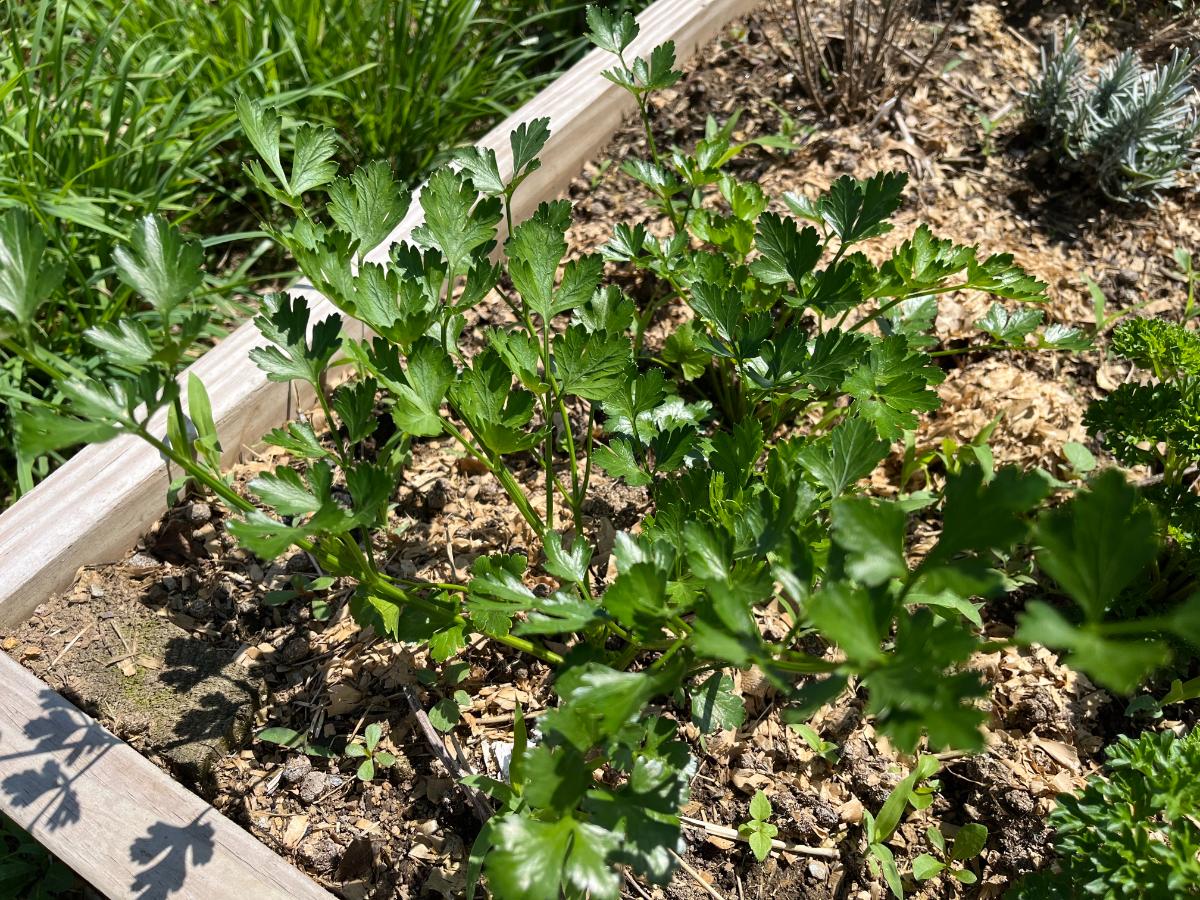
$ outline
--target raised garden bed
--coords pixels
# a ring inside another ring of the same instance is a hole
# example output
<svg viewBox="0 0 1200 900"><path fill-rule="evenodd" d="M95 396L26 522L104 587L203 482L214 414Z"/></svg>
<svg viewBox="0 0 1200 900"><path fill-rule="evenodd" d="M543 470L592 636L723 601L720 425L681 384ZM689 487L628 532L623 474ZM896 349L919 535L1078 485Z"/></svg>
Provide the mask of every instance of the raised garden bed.
<svg viewBox="0 0 1200 900"><path fill-rule="evenodd" d="M325 892L112 735L37 679L5 657L5 722L0 728L0 773L4 778L2 809L90 882L112 897L320 897ZM133 441L119 440L84 450L0 517L0 622L19 628L53 592L72 583L79 569L122 557L165 509L166 473L156 452ZM511 164L508 136L514 125L545 115L552 119L554 156L529 179L515 210L520 215L563 190L585 160L609 138L631 104L621 90L599 76L608 61L598 52L588 56L486 136L479 145L496 149L502 171ZM247 358L247 351L261 340L253 327L246 324L190 368L208 387L229 463L238 460L268 430L304 410L309 399L267 379ZM754 6L747 0L660 0L638 17L643 29L638 51L673 38L682 59L712 37L727 21ZM417 220L410 216L368 259L381 258L392 243L407 238ZM318 303L320 313L333 311L330 305ZM220 664L207 674L220 679Z"/></svg>
<svg viewBox="0 0 1200 900"><path fill-rule="evenodd" d="M297 574L317 575L304 552L263 567L222 533L220 511L199 501L172 510L121 563L87 568L71 589L38 606L32 618L11 629L7 649L47 682L99 715L106 726L144 753L194 781L219 810L248 826L262 841L346 896L458 895L464 884L464 858L479 825L451 777L467 769L497 775L517 708L534 717L550 705L549 669L484 644L470 646L457 664L435 677L425 652L376 640L349 618L338 587L274 607L261 602ZM824 188L838 176L907 167L916 183L887 248L925 221L941 236L991 252L1016 251L1019 264L1050 285L1049 321L1089 323L1093 306L1079 273L1092 272L1117 307L1149 299L1148 312L1179 302L1166 272L1173 246L1198 244L1196 192L1178 192L1153 211L1119 216L1031 186L1020 168L1021 146L1013 141L984 152L972 119L947 101L965 91L993 112L1008 103L1035 63L1034 31L1014 31L995 7L979 5L957 26L948 47L963 63L917 92L896 122L896 136L864 135L856 128L819 128L802 151L750 153L741 164L770 195ZM850 694L810 722L841 754L836 765L782 722L768 684L751 671L734 677L734 691L748 706L745 723L703 739L693 724L682 725L699 763L687 808L685 867L660 897L877 897L883 888L855 841L865 812L879 811L906 766L864 715L862 699ZM988 749L980 755L943 754L942 787L933 806L903 822L893 846L903 866L922 850L926 824L985 824L990 838L976 867L980 896L999 896L1020 875L1046 863L1049 833L1044 820L1056 794L1079 787L1104 745L1125 729L1124 703L1069 670L1048 650L1007 647L971 661L987 680ZM923 434L967 443L1000 413L1006 425L990 443L997 463L1041 464L1067 476L1062 443L1086 438L1081 422L1087 399L1125 377L1119 366L1097 353L1071 357L997 352L950 357L940 410L928 416ZM392 565L403 576L454 582L480 555L531 551L535 539L487 472L444 439L418 442L396 502ZM659 144L689 146L704 133L705 117L747 108L738 127L747 137L780 129L779 109L797 101L788 73L777 64L753 19L704 50L684 81L660 95ZM572 252L595 250L621 221L661 232L665 224L646 214L643 189L606 162L644 154L638 123L631 123L574 178ZM255 723L310 732L316 740L362 734L364 722L387 722L385 740L398 759L385 777L360 785L349 770L260 742L232 754L221 746L240 709ZM636 531L649 510L646 491L597 476L596 500L586 509L586 535L602 572L618 531ZM759 788L770 794L781 846L764 864L755 863L735 831ZM965 336L987 303L970 297L943 306L936 332L950 343ZM536 461L517 459L515 475L535 507L545 499ZM988 609L984 632L992 639L1012 636L1011 611ZM280 461L270 453L247 460L236 471L242 482ZM164 718L159 691L171 685L191 694ZM884 465L871 476L875 493L894 493L896 472ZM768 632L789 630L782 608L766 607L762 624ZM474 326L506 321L502 306L480 306ZM430 734L413 708L431 708L448 737ZM247 398L258 432L281 420ZM964 889L944 878L917 891L949 897ZM259 375L234 354L232 384ZM35 745L3 753L42 752L51 742L24 724ZM142 758L114 742L132 768L156 773ZM147 473L143 493L161 495L166 483ZM929 549L939 525L924 520L917 525ZM555 188L525 184L526 204ZM61 833L26 816L49 844ZM18 686L35 680L3 659ZM558 148L545 154L550 169L566 157ZM651 895L631 878L628 897ZM642 282L632 277L623 285L635 296ZM505 124L492 146L507 148Z"/></svg>

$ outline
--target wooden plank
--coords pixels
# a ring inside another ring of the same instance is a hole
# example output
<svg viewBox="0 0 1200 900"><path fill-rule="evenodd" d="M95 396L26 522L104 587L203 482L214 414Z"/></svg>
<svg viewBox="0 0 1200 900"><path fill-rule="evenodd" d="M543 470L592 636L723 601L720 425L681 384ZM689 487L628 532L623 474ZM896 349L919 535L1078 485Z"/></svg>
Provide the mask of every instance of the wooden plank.
<svg viewBox="0 0 1200 900"><path fill-rule="evenodd" d="M106 896L115 900L162 900L174 896L207 900L242 898L258 900L333 900L331 895L252 836L85 715L2 652L0 657L0 799L4 812Z"/></svg>
<svg viewBox="0 0 1200 900"><path fill-rule="evenodd" d="M0 627L23 622L47 596L70 585L79 567L119 559L165 510L166 470L155 451L134 439L122 439L83 450L0 517ZM542 155L542 166L518 190L514 203L515 218L525 218L540 201L559 195L583 166L610 137L633 106L627 94L599 74L613 62L610 55L595 50L484 137L479 145L495 149L502 174L510 174L512 161L508 137L515 125L542 116L550 117L552 135ZM266 431L290 419L308 398L290 396L288 386L268 382L246 354L261 341L256 329L247 322L190 367L207 386L227 459L230 463L247 447L255 445ZM690 56L732 19L753 9L758 0L658 0L640 15L641 35L628 53L646 55L655 44L674 39L680 62ZM407 239L420 218L414 202L414 211L367 259L382 260L393 243ZM322 298L315 309L320 317L336 310Z"/></svg>

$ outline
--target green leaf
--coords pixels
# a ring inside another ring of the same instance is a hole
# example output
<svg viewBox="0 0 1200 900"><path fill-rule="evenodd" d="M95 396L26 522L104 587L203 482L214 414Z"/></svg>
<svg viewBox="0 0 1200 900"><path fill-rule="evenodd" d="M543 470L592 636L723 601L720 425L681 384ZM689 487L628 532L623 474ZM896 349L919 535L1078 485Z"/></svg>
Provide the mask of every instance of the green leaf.
<svg viewBox="0 0 1200 900"><path fill-rule="evenodd" d="M337 388L332 399L332 406L340 418L347 432L347 439L353 444L358 444L374 432L378 425L378 420L375 415L375 402L378 385L373 379L367 378Z"/></svg>
<svg viewBox="0 0 1200 900"><path fill-rule="evenodd" d="M540 164L537 157L550 137L549 117L538 117L526 123L520 123L510 134L510 143L513 159L514 185L520 183L529 174L539 168Z"/></svg>
<svg viewBox="0 0 1200 900"><path fill-rule="evenodd" d="M513 285L531 310L547 322L557 314L568 308L555 303L555 282L559 266L568 249L565 236L570 220L570 204L566 201L556 201L551 203L543 202L530 218L515 226L505 245Z"/></svg>
<svg viewBox="0 0 1200 900"><path fill-rule="evenodd" d="M291 749L302 749L307 740L305 734L285 727L271 727L261 730L256 737L261 741L278 745Z"/></svg>
<svg viewBox="0 0 1200 900"><path fill-rule="evenodd" d="M266 164L282 188L282 195L266 180L257 161L248 165L247 170L255 183L280 201L297 205L303 193L329 183L336 176L337 167L332 158L336 150L336 137L331 130L303 124L297 131L293 141L293 152L290 176L284 172L280 157L281 119L275 110L243 95L236 100L237 115L244 131L258 155Z"/></svg>
<svg viewBox="0 0 1200 900"><path fill-rule="evenodd" d="M913 878L918 881L924 881L934 878L946 868L945 864L928 854L923 853L913 860L912 869Z"/></svg>
<svg viewBox="0 0 1200 900"><path fill-rule="evenodd" d="M760 789L755 792L750 804L750 814L753 819L764 822L769 819L772 813L772 806L766 794Z"/></svg>
<svg viewBox="0 0 1200 900"><path fill-rule="evenodd" d="M583 326L589 332L606 331L619 334L628 330L632 325L635 308L633 301L629 298L615 285L606 285L595 290L591 298L575 308L574 320Z"/></svg>
<svg viewBox="0 0 1200 900"><path fill-rule="evenodd" d="M710 734L716 731L736 728L745 722L746 715L745 707L741 698L733 693L734 682L731 676L720 672L715 672L691 692L691 720L700 730L702 734Z"/></svg>
<svg viewBox="0 0 1200 900"><path fill-rule="evenodd" d="M374 778L375 772L374 761L370 758L366 758L361 762L356 771L356 776L359 781L364 782L369 782Z"/></svg>
<svg viewBox="0 0 1200 900"><path fill-rule="evenodd" d="M1085 474L1094 470L1098 464L1095 457L1087 447L1078 442L1070 441L1063 445L1062 452L1076 473Z"/></svg>
<svg viewBox="0 0 1200 900"><path fill-rule="evenodd" d="M151 362L159 351L144 322L134 319L124 319L117 323L110 323L90 328L84 332L84 339L103 352L109 361L137 371Z"/></svg>
<svg viewBox="0 0 1200 900"><path fill-rule="evenodd" d="M450 698L442 698L428 712L430 723L438 730L445 733L453 730L461 719L461 709L458 703Z"/></svg>
<svg viewBox="0 0 1200 900"><path fill-rule="evenodd" d="M513 376L496 350L489 348L475 356L470 368L461 372L457 381L450 387L450 396L480 442L494 453L505 454L523 451L535 446L541 438L542 431L524 431L534 414L534 398L531 393L513 388Z"/></svg>
<svg viewBox="0 0 1200 900"><path fill-rule="evenodd" d="M869 424L860 419L848 419L833 428L829 434L806 445L798 455L798 461L834 497L839 497L853 484L870 473L889 451L888 443L879 439Z"/></svg>
<svg viewBox="0 0 1200 900"><path fill-rule="evenodd" d="M862 497L858 498L840 498L834 501L831 512L832 537L846 554L845 571L859 583L871 587L883 584L891 579L906 576L908 571L904 555L904 541L906 518L904 510L894 502Z"/></svg>
<svg viewBox="0 0 1200 900"><path fill-rule="evenodd" d="M336 136L332 130L305 124L298 129L295 136L291 171L288 186L289 193L297 199L306 192L330 183L337 174L337 165L332 158L336 151L337 141Z"/></svg>
<svg viewBox="0 0 1200 900"><path fill-rule="evenodd" d="M452 157L468 175L475 190L481 193L491 195L499 195L505 192L506 185L499 171L496 153L494 149L471 146L454 150Z"/></svg>
<svg viewBox="0 0 1200 900"><path fill-rule="evenodd" d="M573 325L564 332L555 336L553 343L553 361L561 392L594 401L603 401L628 380L633 370L632 345L625 335L606 332L588 333L582 325Z"/></svg>
<svg viewBox="0 0 1200 900"><path fill-rule="evenodd" d="M37 409L18 414L15 419L16 442L22 453L29 458L35 458L62 448L94 443L102 443L115 437L122 432L119 427L106 421L90 421L63 414L57 411Z"/></svg>
<svg viewBox="0 0 1200 900"><path fill-rule="evenodd" d="M868 846L868 851L877 861L882 870L885 882L898 900L903 900L904 896L902 881L891 850L881 843L873 843Z"/></svg>
<svg viewBox="0 0 1200 900"><path fill-rule="evenodd" d="M660 355L666 363L679 367L685 381L692 381L700 377L707 368L711 360L711 353L698 347L694 322L690 320L681 325L667 337Z"/></svg>
<svg viewBox="0 0 1200 900"><path fill-rule="evenodd" d="M450 271L457 274L465 274L472 260L495 240L497 224L502 216L499 201L493 198L477 202L478 195L463 177L449 168L441 168L432 174L420 194L419 203L425 215L424 224L414 230L413 238L422 247L437 247L445 257Z"/></svg>
<svg viewBox="0 0 1200 900"><path fill-rule="evenodd" d="M769 856L772 846L772 837L768 832L766 828L752 828L747 836L747 841L756 858L760 861L764 860Z"/></svg>
<svg viewBox="0 0 1200 900"><path fill-rule="evenodd" d="M543 545L546 556L545 570L550 574L565 581L582 584L587 577L587 571L592 555L592 549L585 539L575 539L569 549L564 549L562 537L556 532L547 532Z"/></svg>
<svg viewBox="0 0 1200 900"><path fill-rule="evenodd" d="M884 631L879 622L880 616L867 590L841 582L825 583L809 601L807 608L808 617L823 636L837 643L851 660L860 664L870 663L883 657L880 646Z"/></svg>
<svg viewBox="0 0 1200 900"><path fill-rule="evenodd" d="M414 346L409 356L407 370L404 374L406 384L391 384L394 400L392 415L397 425L407 433L419 436L435 436L441 434L443 429L440 407L455 377L454 364L436 340L422 337Z"/></svg>
<svg viewBox="0 0 1200 900"><path fill-rule="evenodd" d="M290 422L285 427L271 430L263 437L264 443L282 448L290 454L303 459L320 459L329 454L321 445L311 425L306 422Z"/></svg>
<svg viewBox="0 0 1200 900"><path fill-rule="evenodd" d="M256 328L276 346L254 348L249 353L250 358L266 373L269 380L282 382L301 380L313 385L316 390L322 390L322 377L327 366L341 345L341 323L338 315L332 315L315 324L312 330L311 342L306 338L310 314L307 300L302 297L288 298L284 293L268 294L264 299L263 310L254 320Z"/></svg>
<svg viewBox="0 0 1200 900"><path fill-rule="evenodd" d="M396 763L396 757L392 754L386 751L377 751L374 755L374 761L377 767L382 768L390 768Z"/></svg>
<svg viewBox="0 0 1200 900"><path fill-rule="evenodd" d="M62 282L65 271L63 263L51 263L46 255L47 243L45 233L28 212L20 207L12 207L0 217L0 309L14 318L19 325L26 326L33 322L37 311Z"/></svg>
<svg viewBox="0 0 1200 900"><path fill-rule="evenodd" d="M1024 345L1024 338L1031 333L1040 325L1044 315L1043 310L1024 307L1010 312L998 303L993 303L984 317L975 323L977 327L986 332L998 342L1020 346Z"/></svg>
<svg viewBox="0 0 1200 900"><path fill-rule="evenodd" d="M316 512L322 505L322 499L315 494L311 486L303 481L299 472L287 466L279 466L273 472L263 473L251 481L248 486L251 491L265 503L275 509L280 515L295 516ZM330 470L327 464L318 462L312 471L322 471L320 478L327 480L331 477Z"/></svg>
<svg viewBox="0 0 1200 900"><path fill-rule="evenodd" d="M857 180L847 175L841 176L817 202L817 209L823 220L845 245L884 234L893 227L885 221L899 208L902 193L908 179L907 173L899 172L882 172L865 181Z"/></svg>
<svg viewBox="0 0 1200 900"><path fill-rule="evenodd" d="M136 223L129 246L121 246L114 250L113 259L119 278L138 293L162 315L167 316L202 283L203 250L199 241L185 238L181 231L158 216L150 215L142 218Z"/></svg>
<svg viewBox="0 0 1200 900"><path fill-rule="evenodd" d="M633 15L627 11L619 14L604 7L589 5L586 9L586 17L589 30L587 37L593 44L602 49L615 54L621 53L638 35L640 28Z"/></svg>
<svg viewBox="0 0 1200 900"><path fill-rule="evenodd" d="M564 894L601 900L617 900L621 880L607 858L616 850L617 838L612 833L589 823L581 823L568 816L549 823L511 813L498 820L492 835L496 849L487 857L485 865L491 889L496 896L526 900L558 900Z"/></svg>
<svg viewBox="0 0 1200 900"><path fill-rule="evenodd" d="M456 624L435 633L429 640L429 650L431 658L436 662L444 662L452 658L465 648L467 644L463 626Z"/></svg>
<svg viewBox="0 0 1200 900"><path fill-rule="evenodd" d="M385 161L375 160L357 168L348 179L337 177L329 187L329 214L337 226L349 235L360 256L364 255L382 243L407 214L411 198L407 190L393 178L390 166Z"/></svg>
<svg viewBox="0 0 1200 900"><path fill-rule="evenodd" d="M951 859L960 862L968 860L980 854L986 845L988 837L988 830L986 826L976 823L969 823L961 828L954 839L951 851Z"/></svg>
<svg viewBox="0 0 1200 900"><path fill-rule="evenodd" d="M1098 684L1118 694L1126 694L1136 688L1145 677L1170 659L1170 648L1165 642L1135 637L1128 639L1105 637L1094 626L1075 627L1049 604L1031 600L1019 617L1017 639L1024 643L1038 643L1067 653L1065 661L1068 666L1084 673Z"/></svg>
<svg viewBox="0 0 1200 900"><path fill-rule="evenodd" d="M1035 528L1035 538L1041 548L1037 555L1038 562L1082 609L1088 621L1100 621L1117 596L1141 574L1155 557L1158 551L1153 515L1144 505L1139 504L1136 491L1118 470L1108 469L1101 473L1086 490L1079 493L1061 509L1042 515Z"/></svg>
<svg viewBox="0 0 1200 900"><path fill-rule="evenodd" d="M649 485L653 479L642 467L636 457L632 442L622 438L612 438L607 445L596 445L592 454L592 462L611 477L623 479L630 487Z"/></svg>
<svg viewBox="0 0 1200 900"><path fill-rule="evenodd" d="M761 215L757 224L756 245L762 256L750 266L753 276L767 284L777 284L789 281L798 287L815 266L823 250L823 244L815 228L808 226L801 230L793 219L779 216L774 213L768 212Z"/></svg>
<svg viewBox="0 0 1200 900"><path fill-rule="evenodd" d="M919 423L915 412L936 409L941 404L937 393L929 389L929 385L941 383L944 376L939 368L927 364L929 358L909 351L907 340L903 335L892 335L872 345L866 358L845 380L842 389L854 399L853 408L858 414L874 424L881 439L890 440L898 439L904 430L915 429Z"/></svg>
<svg viewBox="0 0 1200 900"><path fill-rule="evenodd" d="M525 756L525 780L524 799L535 808L554 810L561 813L572 811L590 787L592 782L585 758L574 748L539 745L530 749Z"/></svg>
<svg viewBox="0 0 1200 900"><path fill-rule="evenodd" d="M921 754L912 772L902 780L890 794L875 819L875 840L880 843L888 840L892 835L899 824L911 797L913 789L922 782L933 776L942 767L934 756Z"/></svg>

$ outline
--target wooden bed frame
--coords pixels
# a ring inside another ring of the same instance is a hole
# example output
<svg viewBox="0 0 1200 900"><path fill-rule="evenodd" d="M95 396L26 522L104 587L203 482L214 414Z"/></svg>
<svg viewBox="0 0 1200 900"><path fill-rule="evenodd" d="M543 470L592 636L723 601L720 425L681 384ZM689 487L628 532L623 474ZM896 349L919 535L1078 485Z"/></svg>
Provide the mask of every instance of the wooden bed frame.
<svg viewBox="0 0 1200 900"><path fill-rule="evenodd" d="M0 655L0 809L100 891L114 900L243 899L330 900L331 894L60 696L4 653ZM0 516L0 625L10 627L25 621L52 593L69 587L81 567L120 559L165 511L167 475L157 452L131 437L85 449ZM479 141L496 152L502 174L512 170L508 135L517 124L548 115L552 134L542 155L543 163L515 196L514 215L525 218L540 201L558 196L582 167L610 138L633 105L625 91L600 76L612 58L595 50ZM218 430L230 464L270 429L296 416L313 398L297 396L291 387L268 381L247 355L261 340L254 326L247 322L189 367L208 387ZM629 53L644 56L654 45L674 39L680 61L688 58L733 19L752 11L758 0L658 0L639 16L642 32ZM385 259L390 245L408 238L419 219L411 213L367 259ZM314 294L317 318L337 311L328 301Z"/></svg>

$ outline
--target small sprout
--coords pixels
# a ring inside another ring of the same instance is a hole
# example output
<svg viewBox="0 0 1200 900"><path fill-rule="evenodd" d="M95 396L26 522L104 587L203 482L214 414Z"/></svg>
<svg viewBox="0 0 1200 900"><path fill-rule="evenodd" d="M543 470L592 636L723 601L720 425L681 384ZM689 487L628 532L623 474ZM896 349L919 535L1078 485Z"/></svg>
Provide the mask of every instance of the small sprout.
<svg viewBox="0 0 1200 900"><path fill-rule="evenodd" d="M755 794L751 801L749 808L751 819L739 827L738 833L747 840L754 855L760 862L766 859L772 847L772 841L778 832L778 828L766 820L772 815L772 806L765 793L760 788Z"/></svg>
<svg viewBox="0 0 1200 900"><path fill-rule="evenodd" d="M955 879L964 884L974 884L977 880L977 875L960 864L978 856L986 845L989 830L981 824L971 823L962 827L954 838L947 853L947 840L939 829L931 826L926 831L927 839L937 852L936 856L925 852L914 860L912 871L914 879L918 881L931 880L947 869Z"/></svg>
<svg viewBox="0 0 1200 900"><path fill-rule="evenodd" d="M286 749L297 750L307 755L328 758L337 758L337 753L327 746L310 743L307 734L284 727L270 727L259 732L257 736L258 740L280 746Z"/></svg>
<svg viewBox="0 0 1200 900"><path fill-rule="evenodd" d="M377 769L385 769L395 765L396 757L389 752L379 749L383 729L381 723L373 723L366 728L363 740L350 743L345 750L345 757L362 759L356 771L356 777L364 783L373 780Z"/></svg>
<svg viewBox="0 0 1200 900"><path fill-rule="evenodd" d="M840 751L836 744L824 740L815 729L805 723L792 723L790 727L798 733L811 750L832 766L836 764L840 757Z"/></svg>

